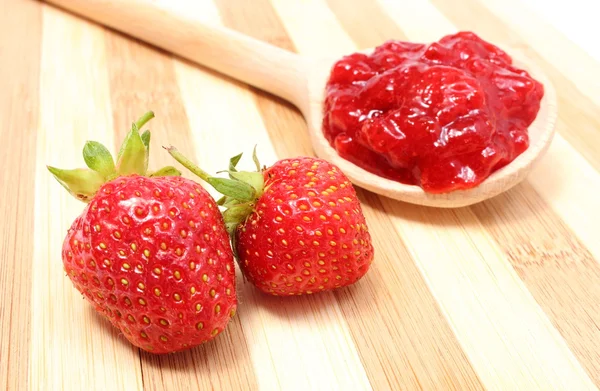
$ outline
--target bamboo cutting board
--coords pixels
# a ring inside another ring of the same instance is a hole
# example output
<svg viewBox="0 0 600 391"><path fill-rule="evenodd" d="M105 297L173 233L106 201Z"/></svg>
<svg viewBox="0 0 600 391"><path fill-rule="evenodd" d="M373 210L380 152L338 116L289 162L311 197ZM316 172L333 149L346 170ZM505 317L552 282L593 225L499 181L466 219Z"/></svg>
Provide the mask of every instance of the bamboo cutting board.
<svg viewBox="0 0 600 391"><path fill-rule="evenodd" d="M152 164L156 167L172 162L160 145L174 145L212 172L223 167L228 157L258 145L264 163L291 156L312 154L304 121L296 110L279 100L35 0L0 0L0 215L0 388L15 390L392 390L593 390L600 386L600 241L598 237L600 178L600 103L600 63L516 0L376 0L234 0L158 1L163 7L231 28L289 50L308 55L344 54L394 38L428 42L457 30L472 30L494 43L521 48L550 76L559 94L558 133L546 157L524 183L492 200L467 208L443 210L407 205L358 189L377 253L372 270L357 285L330 293L290 298L266 297L239 276L239 312L223 334L203 346L176 355L154 356L135 349L86 303L64 274L59 254L65 232L84 206L69 196L48 174L44 164L72 167L83 165L79 150L89 138L117 147L132 120L147 110L154 110Z"/></svg>

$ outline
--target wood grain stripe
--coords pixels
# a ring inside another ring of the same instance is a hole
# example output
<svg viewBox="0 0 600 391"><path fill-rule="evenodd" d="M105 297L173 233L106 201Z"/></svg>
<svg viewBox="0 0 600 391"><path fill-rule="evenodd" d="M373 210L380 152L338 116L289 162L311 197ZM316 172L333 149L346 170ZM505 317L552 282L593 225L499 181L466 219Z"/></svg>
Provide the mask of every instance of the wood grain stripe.
<svg viewBox="0 0 600 391"><path fill-rule="evenodd" d="M38 124L38 101L39 63L41 48L41 11L39 3L14 0L3 1L0 23L3 29L0 39L0 84L2 88L0 95L0 116L2 120L0 135L4 149L0 156L0 174L2 209L2 222L0 226L0 319L0 389L26 389L28 382L29 343L31 271L34 240L32 235L34 218L33 198L35 165L31 155L36 145L35 131Z"/></svg>
<svg viewBox="0 0 600 391"><path fill-rule="evenodd" d="M377 258L373 268L358 285L335 293L344 314L370 380L375 389L482 389L481 385L457 343L418 271L399 238L393 242L375 239ZM288 1L272 1L274 8L284 23L296 47L304 54L325 54L329 48L346 52L353 50L352 41L344 34L334 16L324 3L317 1L292 2ZM389 217L384 216L378 196L359 190L365 213L374 238L389 237L390 229ZM280 154L291 156L302 153L309 147L299 145L297 137L291 142L287 142ZM312 15L321 15L319 24L311 24L312 34L322 37L316 41L304 34ZM375 308L372 297L380 297ZM413 319L422 320L417 326ZM304 133L307 128L302 124ZM326 20L324 15L331 15Z"/></svg>
<svg viewBox="0 0 600 391"><path fill-rule="evenodd" d="M46 170L45 164L68 168L84 166L80 152L86 140L93 139L112 145L112 133L105 130L112 128L104 51L104 36L100 28L50 7L43 5L43 49L41 61L40 96L40 124L37 135L35 186L35 224L34 233L36 244L33 260L30 384L31 390L52 389L138 389L142 386L139 359L137 353L104 318L99 316L65 276L61 260L61 249L65 233L74 219L83 210L84 205L67 194Z"/></svg>
<svg viewBox="0 0 600 391"><path fill-rule="evenodd" d="M151 168L175 163L160 146L176 145L181 152L193 159L195 155L189 121L184 107L172 57L147 46L108 30L106 34L108 70L115 128L115 149L124 137L129 124L147 110L153 110L157 116L148 126L152 129ZM239 317L235 317L224 333L214 340L199 347L173 355L159 356L141 352L144 387L150 389L169 389L174 386L179 389L256 389L256 381ZM192 177L186 171L185 176Z"/></svg>
<svg viewBox="0 0 600 391"><path fill-rule="evenodd" d="M451 3L441 0L431 0L434 5L453 23L461 29L475 31L483 37L505 47L513 47L521 50L539 66L545 72L559 92L558 97L559 108L557 130L596 170L600 172L600 145L597 141L600 127L599 106L588 97L580 92L574 82L565 76L564 69L560 70L556 67L556 63L548 61L538 53L539 47L535 46L535 42L530 42L513 29L513 26L492 12L479 0L463 0ZM567 74L572 75L577 67L573 67Z"/></svg>
<svg viewBox="0 0 600 391"><path fill-rule="evenodd" d="M565 390L572 381L579 381L582 387L594 388L560 336L547 320L526 289L506 263L504 257L490 241L491 237L483 229L479 230L472 225L479 225L477 220L468 209L455 211L440 211L434 214L425 210L417 212L417 208L399 208L394 202L385 200L384 204L390 212L409 214L411 223L397 224L396 226L403 236L450 320L471 361L488 387L559 387ZM415 15L406 5L395 2L391 14L404 14L403 26L410 26L408 38L420 36L421 26L428 19L427 8L423 8ZM506 319L521 316L521 310L529 314L527 328L537 328L537 336L530 335L526 328L516 326ZM548 349L555 349L563 354L564 360L540 363L540 358L547 358ZM344 12L338 13L339 3L329 1L333 9L350 31L351 19L344 19ZM445 240L427 240L419 235L427 233L425 227L435 232L432 237L452 235ZM441 265L431 260L446 256L452 258L457 270L453 270L447 262ZM472 324L485 324L493 319L489 327L481 327L483 334L471 331ZM406 34L397 27L388 32L388 36L404 38ZM459 313L471 306L469 323L464 323ZM441 217L447 219L441 226L445 229L440 231L430 225ZM438 27L428 26L430 30L442 35L441 30L449 23L443 23ZM481 303L469 302L471 288ZM480 258L479 264L467 265L461 258L473 260ZM433 243L429 248L418 248L411 243ZM448 291L442 287L450 281L457 286ZM383 36L367 45L373 46L388 38ZM499 279L504 279L505 290L496 290L500 284ZM355 7L355 12L361 14L367 12L366 8ZM490 313L485 303L496 306L495 312ZM460 242L460 252L451 249ZM484 262L488 269L477 270ZM503 364L492 365L494 358ZM437 250L433 249L437 243L442 246ZM502 331L489 333L494 328ZM433 19L439 19L439 15L433 14ZM374 12L370 4L368 12ZM529 348L521 351L526 344ZM382 2L384 7L390 2ZM425 223L423 229L417 227ZM522 298L516 295L520 291Z"/></svg>

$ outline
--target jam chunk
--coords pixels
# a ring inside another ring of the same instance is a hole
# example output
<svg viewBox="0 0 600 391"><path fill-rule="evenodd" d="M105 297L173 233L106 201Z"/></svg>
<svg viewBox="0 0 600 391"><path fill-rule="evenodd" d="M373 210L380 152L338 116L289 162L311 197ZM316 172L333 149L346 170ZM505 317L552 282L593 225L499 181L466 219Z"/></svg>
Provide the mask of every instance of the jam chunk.
<svg viewBox="0 0 600 391"><path fill-rule="evenodd" d="M421 186L426 192L439 193L475 187L496 170L509 163L527 149L529 143L527 129L537 115L544 92L543 87L526 72L513 66L511 58L500 49L469 32L460 32L428 45L395 41L389 41L376 48L371 55L355 54L344 57L333 66L326 90L323 125L324 135L342 157L375 174L404 183Z"/></svg>

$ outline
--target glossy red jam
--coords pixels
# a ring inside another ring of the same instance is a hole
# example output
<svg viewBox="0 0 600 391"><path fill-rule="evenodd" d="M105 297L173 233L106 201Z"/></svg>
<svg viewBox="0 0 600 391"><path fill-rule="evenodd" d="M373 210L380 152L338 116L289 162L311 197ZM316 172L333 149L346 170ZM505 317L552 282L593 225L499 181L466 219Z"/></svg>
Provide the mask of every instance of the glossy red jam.
<svg viewBox="0 0 600 391"><path fill-rule="evenodd" d="M460 32L428 45L396 41L390 41L376 48L372 55L354 54L344 57L334 65L327 85L323 126L325 136L342 157L377 175L405 183L421 186L426 192L439 193L475 187L492 173L510 162L527 149L529 142L527 129L537 115L544 92L543 86L525 71L512 66L512 59L503 51L470 32Z"/></svg>

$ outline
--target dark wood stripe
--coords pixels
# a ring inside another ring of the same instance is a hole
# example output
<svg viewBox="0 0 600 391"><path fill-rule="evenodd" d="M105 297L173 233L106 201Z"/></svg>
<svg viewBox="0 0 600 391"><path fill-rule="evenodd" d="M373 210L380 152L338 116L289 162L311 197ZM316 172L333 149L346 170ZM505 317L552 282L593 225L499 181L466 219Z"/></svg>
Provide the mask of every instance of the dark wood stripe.
<svg viewBox="0 0 600 391"><path fill-rule="evenodd" d="M34 182L36 165L45 162L35 162L36 140L38 125L40 58L41 54L41 6L39 2L19 0L4 0L1 7L0 22L2 29L0 36L0 116L1 120L0 135L3 145L3 152L0 156L0 192L2 221L0 230L0 389L24 390L28 388L29 340L31 313L30 309L31 275L33 250L34 212Z"/></svg>
<svg viewBox="0 0 600 391"><path fill-rule="evenodd" d="M111 31L106 31L106 45L109 79L115 129L115 140L117 149L132 121L148 110L154 110L156 118L148 124L152 132L150 167L157 168L174 162L160 146L175 145L183 153L193 159L195 154L190 127L182 100L174 67L174 61L171 56ZM141 352L141 358L144 384L147 389L222 389L229 384L243 384L245 389L256 389L257 385L249 353L238 316L228 326L224 333L211 342L188 351L173 355L157 356Z"/></svg>
<svg viewBox="0 0 600 391"><path fill-rule="evenodd" d="M400 238L393 245L378 238L388 237L394 229L390 220L382 211L379 196L357 189L375 241L377 258L373 268L362 281L354 286L334 293L341 308L369 380L375 389L483 389L481 382L470 365ZM257 100L260 111L278 156L282 157L313 154L304 119L292 108L269 96L259 96ZM231 10L236 4L235 11L242 13L239 0L218 0L218 5L224 22L227 26L259 39L265 40L264 31L269 31L277 37L278 46L289 49L293 46L276 14L265 0L249 3L245 7L260 7L263 15L268 14L269 25L250 18L233 19ZM374 296L382 298L376 305L365 298ZM415 318L419 323L419 330L415 330ZM397 297L400 288L404 297ZM291 43L284 44L282 36ZM377 293L365 294L365 290ZM379 310L373 314L373 307Z"/></svg>
<svg viewBox="0 0 600 391"><path fill-rule="evenodd" d="M558 93L558 102L559 108L557 130L595 169L600 171L600 145L598 141L600 125L599 107L587 97L581 93L573 83L551 64L530 47L525 39L521 37L488 9L476 0L463 0L450 2L443 0L432 0L435 6L453 23L461 30L470 30L478 34L483 38L506 47L511 47L521 50L539 66L543 69L554 85Z"/></svg>

